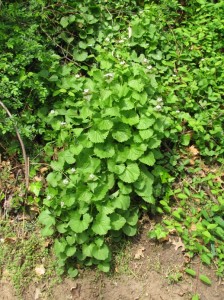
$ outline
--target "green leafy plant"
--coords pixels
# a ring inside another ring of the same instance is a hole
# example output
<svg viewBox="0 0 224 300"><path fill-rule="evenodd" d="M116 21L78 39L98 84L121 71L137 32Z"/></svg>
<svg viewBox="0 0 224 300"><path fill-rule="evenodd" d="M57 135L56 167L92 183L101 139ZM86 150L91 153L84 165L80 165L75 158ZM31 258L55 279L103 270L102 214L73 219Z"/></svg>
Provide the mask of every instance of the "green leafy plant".
<svg viewBox="0 0 224 300"><path fill-rule="evenodd" d="M3 148L8 155L19 152L17 143L12 138L12 127L16 125L23 139L32 164L34 160L50 165L45 182L31 182L30 190L39 200L43 198L43 208L39 220L44 226L42 232L44 236L55 235L55 247L61 274L66 266L71 277L77 276L76 265L97 265L101 271L109 272L111 256L110 243L123 235L134 236L138 230L138 219L142 209L165 215L164 221L149 234L152 238L165 239L173 228L181 236L191 256L199 252L204 263L210 263L213 257L217 257L218 275L223 272L223 249L222 245L223 227L223 214L222 183L213 182L211 177L193 183L195 193L188 184L172 189L171 184L184 172L198 172L189 169L189 163L195 164L194 154L181 161L183 152L193 146L205 161L223 163L223 69L223 33L222 2L204 1L144 1L119 1L115 2L83 0L52 3L31 0L24 3L1 3L1 15L4 19L0 26L1 33L0 89L3 102L13 115L8 121L4 111L0 111ZM199 189L202 181L204 186L208 181L210 194ZM200 212L197 211L197 199L200 199ZM196 193L194 205L190 194Z"/></svg>

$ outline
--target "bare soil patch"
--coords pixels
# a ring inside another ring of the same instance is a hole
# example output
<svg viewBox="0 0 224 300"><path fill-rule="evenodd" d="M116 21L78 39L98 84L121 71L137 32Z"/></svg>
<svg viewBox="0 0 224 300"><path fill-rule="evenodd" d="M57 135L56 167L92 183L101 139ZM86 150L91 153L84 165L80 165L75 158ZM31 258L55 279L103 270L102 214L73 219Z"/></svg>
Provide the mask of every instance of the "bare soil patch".
<svg viewBox="0 0 224 300"><path fill-rule="evenodd" d="M224 292L224 283L218 280L215 274L215 269L203 266L197 258L191 263L191 267L195 269L198 273L206 275L212 280L212 285L208 286L201 282L198 277L192 278L184 272L186 259L184 258L184 254L181 250L171 243L167 242L159 244L149 240L147 236L148 228L145 228L143 232L116 255L116 261L115 270L113 275L106 275L94 270L84 270L77 279L72 280L67 278L60 284L50 287L48 282L36 285L34 281L24 292L22 296L22 300L45 300L49 299L62 300L107 300L111 299L116 300L181 300L191 299L194 294L200 294L200 300L222 300ZM6 277L0 281L1 300L15 300L19 299Z"/></svg>

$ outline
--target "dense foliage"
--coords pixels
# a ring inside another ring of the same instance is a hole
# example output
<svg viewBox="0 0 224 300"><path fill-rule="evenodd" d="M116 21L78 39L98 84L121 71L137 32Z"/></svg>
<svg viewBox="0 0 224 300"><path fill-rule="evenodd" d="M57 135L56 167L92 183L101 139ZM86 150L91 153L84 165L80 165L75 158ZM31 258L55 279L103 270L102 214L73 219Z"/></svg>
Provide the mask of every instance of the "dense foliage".
<svg viewBox="0 0 224 300"><path fill-rule="evenodd" d="M4 110L0 110L1 145L9 154L18 151L17 141L10 138L15 124L22 134L31 158L39 151L38 142L44 150L41 161L48 164L47 187L38 181L31 184L31 189L37 197L44 199L40 220L45 226L42 233L46 236L52 235L57 236L54 247L62 270L68 265L70 275L77 275L75 265L98 265L100 270L109 271L111 255L108 245L125 234L131 236L136 234L139 215L142 210L152 211L170 212L169 200L173 193L167 192L167 187L183 169L177 159L180 149L194 144L204 158L222 163L224 150L223 133L223 49L223 1L148 1L119 1L115 3L108 1L32 1L26 2L2 3L1 17L5 20L0 25L1 56L0 67L1 85L1 99L13 115L13 119L7 118ZM219 208L215 212L221 221L223 217L223 209ZM213 244L223 238L219 234ZM223 197L218 204L223 207ZM219 258L223 258L223 246ZM39 171L35 167L31 173ZM201 241L207 245L211 241ZM209 229L213 234L214 226Z"/></svg>

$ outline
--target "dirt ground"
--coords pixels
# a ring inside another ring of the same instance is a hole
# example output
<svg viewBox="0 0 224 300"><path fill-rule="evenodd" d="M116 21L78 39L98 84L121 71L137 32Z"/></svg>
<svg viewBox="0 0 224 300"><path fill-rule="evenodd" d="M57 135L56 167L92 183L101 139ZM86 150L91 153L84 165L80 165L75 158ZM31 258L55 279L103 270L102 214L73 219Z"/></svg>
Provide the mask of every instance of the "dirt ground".
<svg viewBox="0 0 224 300"><path fill-rule="evenodd" d="M154 243L147 238L148 229L146 227L144 232L127 245L117 256L115 270L114 274L109 276L93 270L84 270L76 280L66 279L60 284L58 284L51 289L51 296L49 296L49 287L47 283L40 285L34 283L28 287L22 297L23 300L108 300L110 299L117 300L185 300L192 299L192 295L196 294L200 295L200 300L224 300L224 282L220 282L216 276L214 269L205 267L196 258L191 264L191 268L197 271L197 274L203 274L208 276L212 281L212 285L208 286L201 282L198 277L192 278L184 272L186 265L186 259L182 250L181 243L178 243L178 238L173 237L173 241L160 244ZM0 300L18 300L10 283L6 280L0 282Z"/></svg>

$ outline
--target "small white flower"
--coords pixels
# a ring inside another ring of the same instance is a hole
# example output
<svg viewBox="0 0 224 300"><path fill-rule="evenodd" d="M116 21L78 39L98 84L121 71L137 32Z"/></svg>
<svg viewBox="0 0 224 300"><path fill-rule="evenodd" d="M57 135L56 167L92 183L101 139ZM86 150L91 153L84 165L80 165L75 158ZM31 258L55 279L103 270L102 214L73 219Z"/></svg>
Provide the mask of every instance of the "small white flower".
<svg viewBox="0 0 224 300"><path fill-rule="evenodd" d="M148 68L146 69L151 70L152 68L152 66L150 65L146 67Z"/></svg>
<svg viewBox="0 0 224 300"><path fill-rule="evenodd" d="M176 74L171 75L174 77L176 77Z"/></svg>
<svg viewBox="0 0 224 300"><path fill-rule="evenodd" d="M75 77L76 78L80 78L82 76L80 74L76 74Z"/></svg>
<svg viewBox="0 0 224 300"><path fill-rule="evenodd" d="M124 61L121 61L120 64L123 65L127 62Z"/></svg>
<svg viewBox="0 0 224 300"><path fill-rule="evenodd" d="M49 194L47 197L47 200L50 200L51 198L51 196Z"/></svg>
<svg viewBox="0 0 224 300"><path fill-rule="evenodd" d="M60 125L62 126L66 125L66 122L61 122Z"/></svg>
<svg viewBox="0 0 224 300"><path fill-rule="evenodd" d="M63 202L59 203L61 204L61 207L63 207L65 203Z"/></svg>
<svg viewBox="0 0 224 300"><path fill-rule="evenodd" d="M117 42L119 43L123 43L124 41L124 39L122 39Z"/></svg>
<svg viewBox="0 0 224 300"><path fill-rule="evenodd" d="M176 110L176 113L180 113L180 111L178 110Z"/></svg>
<svg viewBox="0 0 224 300"><path fill-rule="evenodd" d="M69 183L68 179L64 179L63 182L63 184L67 185Z"/></svg>
<svg viewBox="0 0 224 300"><path fill-rule="evenodd" d="M111 41L110 40L110 38L108 37L104 40L107 42Z"/></svg>
<svg viewBox="0 0 224 300"><path fill-rule="evenodd" d="M143 63L148 63L148 59L144 58L143 61ZM148 67L147 66L147 68L148 68Z"/></svg>
<svg viewBox="0 0 224 300"><path fill-rule="evenodd" d="M90 174L89 176L89 180L90 178L91 180L95 178L95 175L94 174Z"/></svg>
<svg viewBox="0 0 224 300"><path fill-rule="evenodd" d="M88 89L84 89L83 93L84 95L88 95L90 92L90 90Z"/></svg>
<svg viewBox="0 0 224 300"><path fill-rule="evenodd" d="M109 78L113 78L114 74L112 73L108 73L104 75L104 77Z"/></svg>
<svg viewBox="0 0 224 300"><path fill-rule="evenodd" d="M162 97L158 97L157 100L158 103L164 102L163 101Z"/></svg>
<svg viewBox="0 0 224 300"><path fill-rule="evenodd" d="M55 114L55 110L51 110L50 113L51 114Z"/></svg>
<svg viewBox="0 0 224 300"><path fill-rule="evenodd" d="M0 241L2 243L4 243L5 239L4 241L4 238L1 238Z"/></svg>
<svg viewBox="0 0 224 300"><path fill-rule="evenodd" d="M132 34L132 28L130 27L128 27L128 37L131 38Z"/></svg>
<svg viewBox="0 0 224 300"><path fill-rule="evenodd" d="M206 59L202 58L201 61L204 61Z"/></svg>
<svg viewBox="0 0 224 300"><path fill-rule="evenodd" d="M160 105L158 105L154 108L158 111L162 109L162 106Z"/></svg>
<svg viewBox="0 0 224 300"><path fill-rule="evenodd" d="M72 174L76 172L76 169L74 168L72 168L71 171Z"/></svg>

